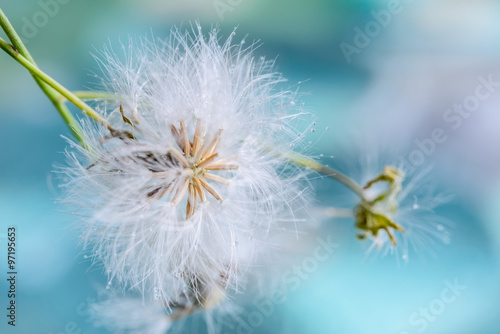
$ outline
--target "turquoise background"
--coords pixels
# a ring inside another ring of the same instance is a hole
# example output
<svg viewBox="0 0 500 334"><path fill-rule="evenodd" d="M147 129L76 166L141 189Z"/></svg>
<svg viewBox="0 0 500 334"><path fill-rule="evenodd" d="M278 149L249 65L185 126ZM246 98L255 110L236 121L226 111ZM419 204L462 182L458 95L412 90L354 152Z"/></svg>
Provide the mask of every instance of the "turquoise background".
<svg viewBox="0 0 500 334"><path fill-rule="evenodd" d="M316 143L311 151L326 163L356 174L356 162L371 150L374 141L364 142L364 138L381 138L377 148L392 160L399 156L391 153L394 146L406 156L415 148L414 139L422 139L441 124L443 111L473 93L479 75L500 77L499 6L497 1L401 1L401 11L348 62L340 48L342 41L354 45L355 27L363 28L374 20L373 11L387 10L389 3L382 1L221 0L229 9L220 16L215 7L217 1L103 0L59 0L57 8L44 5L54 1L1 1L1 7L22 35L39 66L67 87L74 90L95 87L96 81L89 73L100 71L90 53L110 42L114 45L132 35L166 37L174 24L185 27L198 18L205 29L218 22L224 37L237 25L237 37L262 42L256 54L277 59L277 66L292 86L299 82L306 108L317 115L317 131L307 139ZM286 302L278 305L262 324L251 329L252 333L294 333L401 334L405 333L470 334L495 334L500 332L500 132L499 95L496 91L459 129L449 133L449 137L424 163L434 166L433 177L439 189L455 194L455 200L437 212L453 221L451 244L436 249L433 256L424 248L406 264L393 258L365 259L366 244L355 240L351 220L327 220L318 234L331 236L339 246L333 255L300 283L300 287L286 295ZM0 333L106 333L89 323L85 310L107 280L98 268L91 268L81 253L77 235L71 226L73 220L56 201L58 189L51 173L54 163L62 163L65 143L60 134L69 135L68 130L27 72L5 54L0 55L0 253L5 255L7 226L16 225L18 230L18 327L6 326L6 279L5 256L0 257ZM467 288L423 327L412 325L411 316L439 299L447 281L456 281ZM334 206L344 200L344 190L333 182L319 182L318 202ZM204 324L195 319L184 332L204 333ZM229 319L223 333L238 333L239 321ZM248 315L259 309L248 301L246 309Z"/></svg>

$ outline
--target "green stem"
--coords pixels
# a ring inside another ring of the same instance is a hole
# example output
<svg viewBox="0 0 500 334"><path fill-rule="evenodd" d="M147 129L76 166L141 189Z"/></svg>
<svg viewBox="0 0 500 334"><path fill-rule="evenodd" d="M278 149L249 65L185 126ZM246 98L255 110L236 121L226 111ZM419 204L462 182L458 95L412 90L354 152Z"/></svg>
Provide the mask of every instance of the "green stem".
<svg viewBox="0 0 500 334"><path fill-rule="evenodd" d="M116 100L120 98L118 95L111 94L106 92L83 91L73 91L74 95L81 99L105 99Z"/></svg>
<svg viewBox="0 0 500 334"><path fill-rule="evenodd" d="M114 130L107 120L100 116L97 112L67 89L52 78L39 69L23 56L11 45L4 40L0 38L0 48L2 49L30 72L42 80L58 92L95 121L102 124L112 131Z"/></svg>
<svg viewBox="0 0 500 334"><path fill-rule="evenodd" d="M308 168L317 172L323 174L336 180L343 184L349 188L359 196L362 200L366 200L364 192L362 188L353 180L344 174L320 163L310 158L306 157L294 152L288 152L283 155L289 160L289 161L299 166L304 168Z"/></svg>
<svg viewBox="0 0 500 334"><path fill-rule="evenodd" d="M8 19L0 7L0 25L8 37L11 42L21 54L22 54L33 63L34 63L33 59L19 36Z"/></svg>
<svg viewBox="0 0 500 334"><path fill-rule="evenodd" d="M75 137L81 144L85 146L84 140L81 135L81 129L80 125L66 106L62 96L36 76L33 76L35 80L41 89L53 104ZM0 26L4 31L14 47L17 51L35 66L36 64L23 42L2 10L0 8Z"/></svg>

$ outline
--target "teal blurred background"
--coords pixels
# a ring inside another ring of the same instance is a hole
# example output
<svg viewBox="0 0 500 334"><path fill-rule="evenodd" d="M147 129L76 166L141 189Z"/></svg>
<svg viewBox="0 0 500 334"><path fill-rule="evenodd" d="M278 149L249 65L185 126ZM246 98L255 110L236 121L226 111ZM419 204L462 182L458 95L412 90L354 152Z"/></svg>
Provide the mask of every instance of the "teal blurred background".
<svg viewBox="0 0 500 334"><path fill-rule="evenodd" d="M307 138L315 145L311 152L332 166L354 165L372 150L378 150L398 163L399 156L408 156L416 147L415 140L427 139L434 128L445 127L442 114L474 93L480 76L500 79L500 2L480 0L387 1L323 0L314 1L284 0L119 0L1 0L0 6L20 33L39 66L71 90L95 88L96 79L89 74L100 71L90 52L101 49L106 42L115 45L132 35L166 37L174 24L187 27L198 18L205 30L217 23L225 37L237 26L237 37L262 43L256 54L277 59L278 70L290 80L284 87L299 84L306 110L317 114L317 131ZM339 246L333 255L300 283L300 287L286 294L286 302L278 305L258 326L243 329L239 319L227 319L223 333L307 333L402 334L406 333L469 334L498 334L500 328L500 93L495 90L476 110L448 134L448 139L426 158L425 165L434 165L433 177L439 189L455 194L455 200L437 212L453 221L450 243L431 252L423 249L405 265L393 257L365 260L366 244L355 240L351 220L326 220L319 234L330 235ZM7 226L14 225L18 227L18 308L16 329L6 325L6 278L5 256L1 257L0 289L1 333L107 333L89 323L85 308L98 297L97 288L106 284L106 279L99 269L90 268L78 245L78 238L71 225L75 219L54 202L58 196L57 183L52 180L53 163L63 163L64 141L60 135L70 135L57 113L26 71L4 54L0 54L0 251L5 254ZM318 202L334 207L343 190L330 181L319 184ZM465 287L451 303L440 303L444 289L454 281ZM202 333L206 330L201 322L194 321L185 332ZM364 41L356 37L358 29L373 29ZM259 307L247 302L246 315L259 311Z"/></svg>

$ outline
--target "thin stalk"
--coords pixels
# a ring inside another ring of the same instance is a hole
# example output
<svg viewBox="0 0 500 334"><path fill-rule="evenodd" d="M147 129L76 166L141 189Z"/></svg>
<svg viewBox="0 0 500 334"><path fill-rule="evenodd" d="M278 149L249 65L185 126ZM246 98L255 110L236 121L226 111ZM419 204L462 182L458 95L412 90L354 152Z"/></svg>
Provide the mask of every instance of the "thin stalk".
<svg viewBox="0 0 500 334"><path fill-rule="evenodd" d="M0 38L0 48L2 49L30 72L42 80L72 103L95 121L104 125L113 132L114 130L107 120L100 116L96 111L51 77L39 69L23 56L11 45L4 40Z"/></svg>
<svg viewBox="0 0 500 334"><path fill-rule="evenodd" d="M327 216L329 217L336 218L352 218L356 215L355 214L353 209L341 208L332 207L328 207L325 211Z"/></svg>
<svg viewBox="0 0 500 334"><path fill-rule="evenodd" d="M85 146L84 140L81 135L81 129L80 125L66 106L62 96L36 76L33 76L35 80L41 89L50 100L61 116L75 137L81 144ZM35 66L36 64L23 42L2 10L0 8L0 26L4 31L14 47L17 51Z"/></svg>
<svg viewBox="0 0 500 334"><path fill-rule="evenodd" d="M96 92L92 91L73 91L73 94L79 98L83 100L84 99L107 99L114 100L119 99L119 96L105 92L99 91Z"/></svg>
<svg viewBox="0 0 500 334"><path fill-rule="evenodd" d="M4 31L11 42L19 52L34 64L36 64L24 44L19 36L6 16L0 8L0 25Z"/></svg>
<svg viewBox="0 0 500 334"><path fill-rule="evenodd" d="M284 154L287 159L294 164L304 168L308 168L317 172L325 175L334 179L343 184L349 188L358 195L361 199L366 200L363 189L353 180L344 174L320 163L310 158L306 157L294 152L288 152Z"/></svg>

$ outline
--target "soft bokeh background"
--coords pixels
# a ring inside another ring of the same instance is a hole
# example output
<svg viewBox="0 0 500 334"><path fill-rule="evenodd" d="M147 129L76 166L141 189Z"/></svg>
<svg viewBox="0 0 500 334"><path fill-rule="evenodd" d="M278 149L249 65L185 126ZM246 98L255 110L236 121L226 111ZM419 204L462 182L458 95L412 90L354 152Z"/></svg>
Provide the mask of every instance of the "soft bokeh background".
<svg viewBox="0 0 500 334"><path fill-rule="evenodd" d="M448 136L418 169L433 165L433 178L439 189L455 194L455 201L436 212L454 222L450 243L437 249L429 257L425 246L406 264L391 257L365 260L366 244L355 240L352 222L348 220L326 220L320 234L330 235L339 246L331 257L300 282L300 287L286 295L286 302L280 305L257 326L243 329L238 320L227 320L226 333L340 333L398 334L409 333L496 334L500 331L500 87L454 130L442 119L447 110L474 94L480 76L500 81L500 3L492 0L455 0L401 1L398 13L347 59L339 46L344 42L355 46L356 27L363 29L374 20L373 11L387 10L393 1L320 0L316 1L294 0L59 0L57 6L43 6L57 0L1 0L0 6L18 29L41 68L71 89L92 88L96 80L88 74L99 69L89 52L110 42L114 45L132 35L166 37L173 24L187 27L197 18L207 30L216 22L226 37L238 25L237 37L262 42L257 54L277 59L278 68L289 80L290 87L300 83L305 108L317 115L317 131L307 139L316 143L313 152L333 166L354 166L363 155L375 149L394 160L394 164L417 148L414 141L429 138L432 129L443 128ZM74 219L55 203L58 191L50 173L55 162L61 162L65 144L60 134L69 134L64 124L25 70L4 54L0 54L0 252L6 254L5 236L8 224L18 226L18 326L14 329L6 326L5 311L6 304L5 255L1 257L0 291L1 333L105 333L89 323L84 309L97 297L96 287L105 285L106 279L99 270L91 269L80 250L77 237L70 226ZM467 287L453 302L426 319L418 314L428 307L438 305L447 280ZM341 188L329 181L321 183L318 202L334 207ZM192 332L204 333L202 323L192 326ZM249 302L246 315L259 310Z"/></svg>

